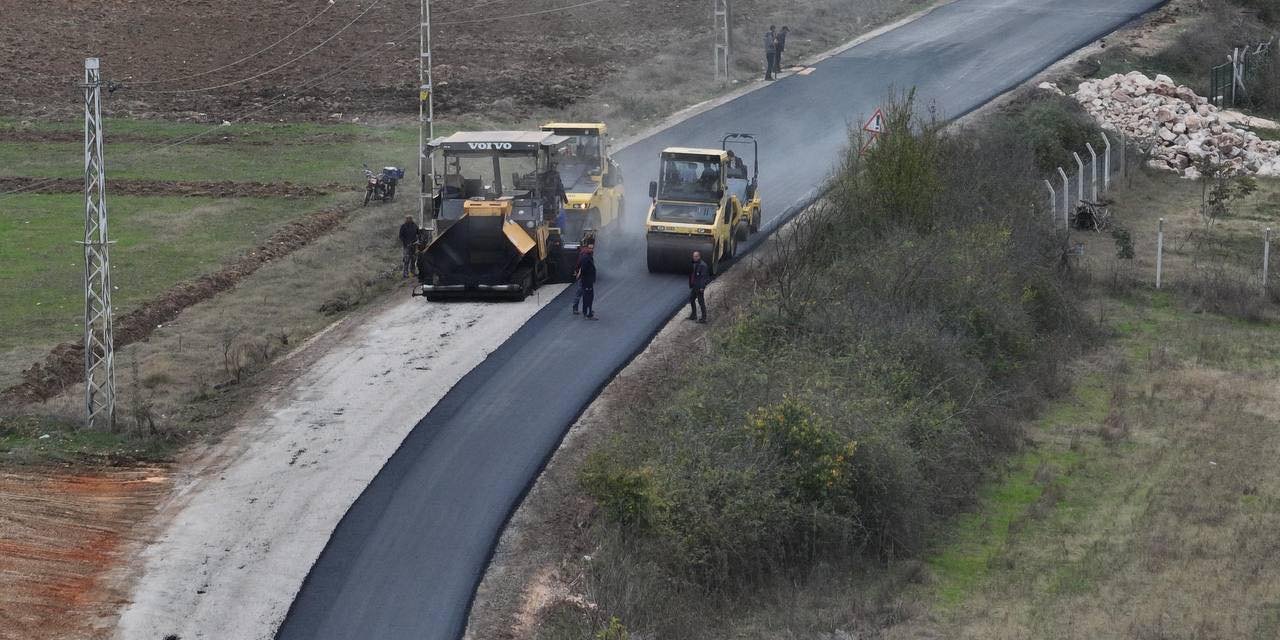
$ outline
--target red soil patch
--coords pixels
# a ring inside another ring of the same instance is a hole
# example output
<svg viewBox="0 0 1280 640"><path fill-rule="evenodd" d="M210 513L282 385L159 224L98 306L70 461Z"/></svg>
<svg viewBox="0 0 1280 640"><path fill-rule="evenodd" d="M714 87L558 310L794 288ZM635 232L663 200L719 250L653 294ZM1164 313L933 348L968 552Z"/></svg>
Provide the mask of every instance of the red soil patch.
<svg viewBox="0 0 1280 640"><path fill-rule="evenodd" d="M0 640L29 640L33 638L78 638L99 637L115 618L116 610L127 596L105 578L131 544L142 540L138 526L165 497L170 485L166 468L127 468L64 475L46 470L0 474L0 594Z"/></svg>

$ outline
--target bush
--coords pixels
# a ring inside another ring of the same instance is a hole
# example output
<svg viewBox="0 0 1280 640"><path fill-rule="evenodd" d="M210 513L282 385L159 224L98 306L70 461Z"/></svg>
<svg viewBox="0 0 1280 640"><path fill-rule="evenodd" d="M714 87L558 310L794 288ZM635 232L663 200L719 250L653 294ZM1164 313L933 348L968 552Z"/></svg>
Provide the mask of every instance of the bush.
<svg viewBox="0 0 1280 640"><path fill-rule="evenodd" d="M1041 175L1052 175L1059 166L1074 172L1075 164L1073 152L1083 152L1089 142L1097 148L1102 147L1101 129L1084 108L1074 99L1041 89L1025 90L1003 109L992 126L1006 128L1007 134L1016 134L1024 138L1031 147L1036 168Z"/></svg>
<svg viewBox="0 0 1280 640"><path fill-rule="evenodd" d="M652 469L645 468L633 469L618 464L601 455L597 455L588 461L582 475L582 483L585 491L599 502L608 520L626 527L653 527L661 522L665 504L656 487Z"/></svg>
<svg viewBox="0 0 1280 640"><path fill-rule="evenodd" d="M795 399L789 398L780 404L755 410L748 417L749 429L757 445L763 448L788 467L787 471L795 496L804 502L811 503L834 498L838 499L850 489L852 459L857 447L856 442L844 440L823 425L810 409ZM832 506L840 510L848 509L852 504L842 501Z"/></svg>
<svg viewBox="0 0 1280 640"><path fill-rule="evenodd" d="M714 335L712 352L671 373L666 385L625 411L617 438L595 454L581 475L584 488L601 505L589 590L604 610L653 637L715 637L717 621L708 618L770 580L802 580L816 562L853 562L867 554L888 557L919 553L943 521L968 505L995 459L1020 445L1018 418L1060 387L1056 363L1087 328L1071 304L1062 237L1048 227L1035 166L1036 150L1004 126L949 135L933 120L916 118L913 96L906 93L886 108L888 133L863 157L855 139L825 203L774 238L756 282L758 292L738 319Z"/></svg>

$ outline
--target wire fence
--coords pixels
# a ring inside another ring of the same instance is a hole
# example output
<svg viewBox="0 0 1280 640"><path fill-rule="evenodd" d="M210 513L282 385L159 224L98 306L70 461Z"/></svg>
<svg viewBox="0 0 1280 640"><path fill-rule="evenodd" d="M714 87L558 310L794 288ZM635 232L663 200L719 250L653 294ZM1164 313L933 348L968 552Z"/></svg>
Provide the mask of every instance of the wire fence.
<svg viewBox="0 0 1280 640"><path fill-rule="evenodd" d="M1103 221L1083 215L1087 211L1091 216L1106 211L1111 201L1106 195L1115 188L1125 186L1132 175L1139 170L1146 156L1144 149L1126 137L1113 132L1103 132L1103 149L1096 149L1089 143L1083 153L1074 153L1075 166L1071 172L1060 166L1056 172L1057 178L1044 180L1052 223L1058 230L1089 229L1100 231L1117 228L1108 216L1104 226ZM1246 289L1260 291L1262 296L1280 299L1280 274L1273 258L1276 235L1269 226L1257 234L1255 248L1245 262L1256 261L1254 267L1240 266L1243 277L1238 279ZM1154 255L1146 253L1141 257L1154 260L1154 287L1160 289L1171 284L1165 268L1167 240L1173 230L1161 217L1153 244L1141 244L1154 249ZM1072 256L1083 256L1084 243L1076 243ZM1183 229L1179 232L1189 238L1198 236L1194 230Z"/></svg>
<svg viewBox="0 0 1280 640"><path fill-rule="evenodd" d="M1220 108L1228 108L1238 106L1251 99L1250 90L1256 83L1260 74L1265 72L1266 64L1272 54L1272 45L1276 38L1252 45L1234 48L1228 58L1229 62L1210 68L1210 89L1208 97L1210 103Z"/></svg>
<svg viewBox="0 0 1280 640"><path fill-rule="evenodd" d="M1058 167L1055 178L1044 179L1051 218L1059 228L1068 228L1078 208L1084 205L1099 205L1117 181L1133 169L1129 165L1135 162L1128 138L1113 132L1103 132L1101 149L1088 142L1085 149L1074 153L1075 165L1069 168Z"/></svg>
<svg viewBox="0 0 1280 640"><path fill-rule="evenodd" d="M1222 271L1232 269L1236 270L1235 280L1248 289L1257 291L1265 298L1278 294L1276 267L1272 258L1272 247L1275 242L1273 231L1269 226L1248 241L1241 242L1246 246L1251 245L1256 248L1246 250L1250 261L1257 260L1252 267L1246 264L1228 265L1224 264L1208 265L1198 270L1198 276L1187 276L1192 278L1199 277L1203 279L1207 271L1209 276L1217 276L1220 280L1210 283L1219 286L1230 286L1231 282L1226 278L1222 278ZM1171 284L1166 265L1166 249L1169 239L1177 230L1163 218L1159 218L1154 245L1154 287L1158 289L1180 284L1175 280ZM1182 229L1183 234L1188 238L1197 237L1196 230L1189 231Z"/></svg>

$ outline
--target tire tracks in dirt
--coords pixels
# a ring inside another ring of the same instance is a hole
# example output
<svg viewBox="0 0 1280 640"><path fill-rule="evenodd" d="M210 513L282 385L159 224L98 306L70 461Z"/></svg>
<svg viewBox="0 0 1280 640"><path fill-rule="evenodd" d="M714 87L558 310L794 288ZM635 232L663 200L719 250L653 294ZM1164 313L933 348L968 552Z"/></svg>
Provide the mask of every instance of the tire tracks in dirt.
<svg viewBox="0 0 1280 640"><path fill-rule="evenodd" d="M182 282L116 319L112 326L116 349L146 339L158 326L173 320L184 310L231 288L269 262L286 256L336 229L355 208L335 208L315 212L290 222L260 245L231 264L215 272ZM0 403L27 404L46 401L58 395L70 386L83 381L84 367L83 341L63 342L52 349L45 359L22 372L22 382L0 391Z"/></svg>
<svg viewBox="0 0 1280 640"><path fill-rule="evenodd" d="M300 198L322 196L343 192L355 192L360 185L339 183L303 184L287 182L195 181L177 181L130 179L113 179L110 185L112 195L204 197L218 198L245 197L265 198L270 197ZM58 194L81 193L85 187L83 177L47 178L16 176L0 176L0 193L20 190L32 194Z"/></svg>
<svg viewBox="0 0 1280 640"><path fill-rule="evenodd" d="M101 637L114 620L115 608L127 595L107 575L144 538L137 528L170 488L169 470L162 466L94 469L51 474L40 468L23 469L0 475L0 590L8 604L0 616L0 639Z"/></svg>

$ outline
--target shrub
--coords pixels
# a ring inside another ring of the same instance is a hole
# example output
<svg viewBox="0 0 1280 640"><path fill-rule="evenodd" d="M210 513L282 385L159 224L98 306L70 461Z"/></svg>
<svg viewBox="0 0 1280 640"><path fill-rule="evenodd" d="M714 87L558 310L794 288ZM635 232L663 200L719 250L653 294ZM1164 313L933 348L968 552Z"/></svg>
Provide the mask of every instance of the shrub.
<svg viewBox="0 0 1280 640"><path fill-rule="evenodd" d="M754 283L757 292L737 319L714 334L711 353L673 371L659 388L621 413L619 434L583 468L582 484L601 506L589 589L603 609L653 637L714 637L715 622L698 602L740 602L753 588L773 580L801 580L817 562L844 563L865 555L900 556L920 551L940 523L969 504L992 462L1019 445L1021 432L1015 420L1059 387L1056 364L1088 328L1073 307L1068 276L1062 269L1063 237L1048 226L1035 167L1036 150L1007 128L996 127L948 135L930 118L918 119L910 92L886 108L888 133L863 157L852 146L825 202L775 238Z"/></svg>
<svg viewBox="0 0 1280 640"><path fill-rule="evenodd" d="M1008 105L995 120L994 127L1005 128L1007 134L1015 133L1025 139L1030 146L1034 157L1035 168L1042 175L1053 174L1059 166L1073 170L1075 166L1073 152L1082 152L1089 142L1100 149L1102 140L1099 126L1082 106L1074 99L1041 89L1029 89L1022 92Z"/></svg>
<svg viewBox="0 0 1280 640"><path fill-rule="evenodd" d="M844 440L823 425L810 409L795 399L789 398L780 404L755 410L748 416L748 427L757 445L765 448L787 466L796 495L805 502L814 502L841 495L847 491L852 477L851 463L857 447L856 442ZM847 510L851 504L836 504L836 509Z"/></svg>
<svg viewBox="0 0 1280 640"><path fill-rule="evenodd" d="M589 461L582 475L582 483L585 491L599 503L610 521L625 526L653 527L661 521L665 504L656 487L653 470L648 468L634 469L617 464L598 454Z"/></svg>

